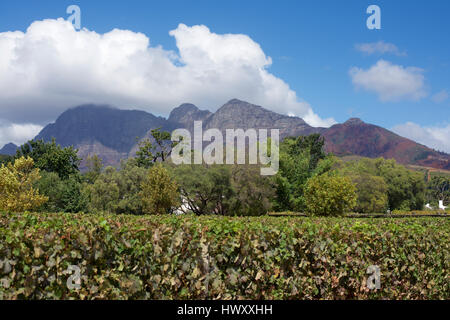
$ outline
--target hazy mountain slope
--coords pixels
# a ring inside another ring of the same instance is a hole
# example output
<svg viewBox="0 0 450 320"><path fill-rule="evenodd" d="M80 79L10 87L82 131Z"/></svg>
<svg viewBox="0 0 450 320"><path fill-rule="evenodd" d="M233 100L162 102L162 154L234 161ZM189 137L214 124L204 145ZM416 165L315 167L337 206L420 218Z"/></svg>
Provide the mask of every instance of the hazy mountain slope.
<svg viewBox="0 0 450 320"><path fill-rule="evenodd" d="M47 125L38 135L35 139L43 139L49 142L53 137L62 146L73 146L79 150L79 156L85 159L89 155L97 154L103 159L105 164L112 165L116 165L123 158L127 158L130 151L137 142L137 138L143 138L149 130L160 127L170 130L167 120L143 111L116 109L108 106L88 105L84 105L66 111L52 124Z"/></svg>
<svg viewBox="0 0 450 320"><path fill-rule="evenodd" d="M4 147L0 149L0 154L3 155L15 155L17 150L18 146L12 143L9 143L4 146Z"/></svg>
<svg viewBox="0 0 450 320"><path fill-rule="evenodd" d="M342 124L337 124L329 128L323 133L326 143L326 150L340 156L352 154L372 158L376 157L393 158L399 162L405 164L415 164L450 170L450 156L446 154L435 151L425 146L400 136L392 132L381 127L365 123L359 119L353 118Z"/></svg>
<svg viewBox="0 0 450 320"><path fill-rule="evenodd" d="M67 110L57 119L55 123L47 126L39 133L36 139L42 139L49 141L54 136L58 143L64 146L73 145L77 145L81 143L97 141L106 147L111 148L120 152L128 152L135 143L137 137L143 137L150 128L155 128L160 126L164 127L168 122L164 119L143 111L117 109L107 106L86 105Z"/></svg>

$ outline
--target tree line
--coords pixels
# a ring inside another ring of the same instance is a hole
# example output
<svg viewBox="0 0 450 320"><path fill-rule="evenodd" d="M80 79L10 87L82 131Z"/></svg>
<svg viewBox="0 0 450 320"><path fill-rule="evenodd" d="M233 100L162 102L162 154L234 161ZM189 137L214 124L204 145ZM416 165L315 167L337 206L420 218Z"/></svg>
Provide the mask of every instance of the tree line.
<svg viewBox="0 0 450 320"><path fill-rule="evenodd" d="M259 165L173 165L170 160L170 152L175 145L170 141L170 134L157 129L151 131L152 139L141 141L136 157L122 161L119 167L104 167L100 158L95 155L86 159L87 170L82 173L79 169L81 160L73 147L60 147L55 140L48 142L41 140L31 141L21 146L14 157L0 157L0 211L90 212L104 212L141 215L146 214L190 213L197 215L213 214L231 216L252 216L263 215L270 211L286 211L305 212L316 215L338 215L345 212L380 213L390 210L421 210L426 202L437 203L438 199L449 200L449 176L434 176L427 182L423 173L410 170L392 160L363 158L351 161L344 161L324 152L324 139L319 134L286 138L280 145L280 168L277 175L270 177L260 175Z"/></svg>

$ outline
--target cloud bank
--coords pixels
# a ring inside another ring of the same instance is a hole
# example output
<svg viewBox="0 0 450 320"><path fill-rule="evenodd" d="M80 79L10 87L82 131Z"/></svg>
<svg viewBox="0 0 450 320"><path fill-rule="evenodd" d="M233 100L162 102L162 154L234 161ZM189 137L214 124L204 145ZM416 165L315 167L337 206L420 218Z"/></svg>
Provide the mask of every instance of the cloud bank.
<svg viewBox="0 0 450 320"><path fill-rule="evenodd" d="M366 70L355 67L351 68L349 72L355 87L363 89L367 91L376 93L381 101L385 102L390 101L410 100L415 101L422 99L427 95L425 88L425 81L422 69L415 67L405 67L393 64L388 61L383 60L379 60L376 64Z"/></svg>
<svg viewBox="0 0 450 320"><path fill-rule="evenodd" d="M42 126L30 124L10 124L0 123L0 149L6 144L11 142L17 145L21 145L24 142L35 137L42 129Z"/></svg>
<svg viewBox="0 0 450 320"><path fill-rule="evenodd" d="M115 29L103 35L86 29L77 32L72 24L61 18L56 20L51 19L32 23L25 33L20 31L0 33L0 118L9 123L26 123L45 124L69 107L86 103L104 103L126 108L135 108L166 116L174 107L184 102L190 102L213 111L232 98L237 98L261 105L276 112L296 114L313 126L330 126L336 122L332 119L322 119L314 113L310 105L298 97L288 84L267 71L272 61L250 37L240 34L215 34L203 25L189 27L181 24L169 33L176 41L178 52L166 50L160 46L151 46L149 37L141 33Z"/></svg>
<svg viewBox="0 0 450 320"><path fill-rule="evenodd" d="M436 103L441 103L445 101L449 98L449 94L447 90L442 90L437 93L433 95L431 99Z"/></svg>
<svg viewBox="0 0 450 320"><path fill-rule="evenodd" d="M442 152L450 153L450 123L446 126L442 127L422 127L417 124L411 122L407 122L407 123L396 126L392 128L392 131L402 136L430 147Z"/></svg>
<svg viewBox="0 0 450 320"><path fill-rule="evenodd" d="M378 42L355 44L355 49L359 51L369 55L376 54L384 54L388 53L393 54L399 56L405 56L406 54L405 52L401 52L397 46L391 43L387 43L383 41L378 41Z"/></svg>

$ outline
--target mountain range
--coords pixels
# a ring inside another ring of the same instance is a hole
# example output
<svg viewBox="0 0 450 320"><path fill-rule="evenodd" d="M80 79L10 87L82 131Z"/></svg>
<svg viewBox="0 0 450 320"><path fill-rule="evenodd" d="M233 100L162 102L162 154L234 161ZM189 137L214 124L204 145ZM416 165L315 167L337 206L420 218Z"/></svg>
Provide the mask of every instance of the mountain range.
<svg viewBox="0 0 450 320"><path fill-rule="evenodd" d="M357 118L353 118L342 124L337 124L329 128L311 127L302 118L282 115L243 101L232 99L215 112L203 110L192 104L184 104L172 110L168 118L158 117L144 111L130 110L122 110L103 105L84 105L70 109L60 115L55 122L46 126L35 138L50 141L54 137L61 146L74 146L78 151L80 157L84 159L89 155L97 154L103 161L105 165L116 165L123 159L134 156L140 139L148 138L151 129L160 128L169 131L179 128L186 128L192 132L194 121L202 121L204 130L216 128L222 131L229 129L279 129L281 138L318 133L325 137L325 148L327 152L332 152L338 156L355 155L373 158L377 157L392 158L403 164L410 164L450 170L450 155L436 151L375 125L368 124ZM0 154L14 154L17 146L8 144L0 150Z"/></svg>

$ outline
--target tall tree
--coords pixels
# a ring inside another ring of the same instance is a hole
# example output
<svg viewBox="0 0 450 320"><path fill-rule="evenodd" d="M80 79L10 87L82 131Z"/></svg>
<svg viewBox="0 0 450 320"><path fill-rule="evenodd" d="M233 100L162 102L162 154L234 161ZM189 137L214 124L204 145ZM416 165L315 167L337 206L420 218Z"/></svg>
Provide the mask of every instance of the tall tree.
<svg viewBox="0 0 450 320"><path fill-rule="evenodd" d="M235 199L232 212L236 215L249 216L256 216L265 215L272 207L271 201L275 195L274 182L271 177L260 175L260 166L248 165L234 165L232 169L232 184L234 191L233 199Z"/></svg>
<svg viewBox="0 0 450 320"><path fill-rule="evenodd" d="M16 153L15 159L18 159L22 157L31 157L34 161L35 167L48 172L54 172L58 174L61 179L68 179L70 175L78 173L79 169L80 159L77 155L77 150L72 147L67 147L63 148L59 145L57 145L55 139L52 139L52 142L47 143L42 140L30 140L19 148Z"/></svg>
<svg viewBox="0 0 450 320"><path fill-rule="evenodd" d="M447 204L450 200L450 177L442 175L437 175L432 177L430 181L427 184L427 200L428 202L437 204L439 200L443 200Z"/></svg>
<svg viewBox="0 0 450 320"><path fill-rule="evenodd" d="M168 157L170 157L172 150L179 142L175 142L171 141L171 136L170 132L165 131L161 131L161 128L151 130L151 139L145 139L139 142L139 149L136 153L136 160L139 167L149 168L159 161L163 162L167 160Z"/></svg>
<svg viewBox="0 0 450 320"><path fill-rule="evenodd" d="M386 183L382 177L374 176L367 173L354 173L349 176L352 182L356 185L357 201L356 205L354 209L356 212L363 213L385 213L388 205L388 187Z"/></svg>
<svg viewBox="0 0 450 320"><path fill-rule="evenodd" d="M305 208L304 190L308 179L314 175L321 174L330 170L334 159L331 155L327 155L324 151L324 140L319 134L314 134L306 137L303 136L286 138L280 145L280 167L279 172L275 178L277 184L276 193L276 198L274 202L274 209L278 211L292 210L297 211L303 211Z"/></svg>
<svg viewBox="0 0 450 320"><path fill-rule="evenodd" d="M177 206L180 202L180 199L178 191L178 186L176 182L170 175L167 169L162 166L162 164L158 164L150 169L147 176L141 186L142 190L139 194L142 200L144 209L144 213L161 215L170 213L173 207Z"/></svg>

